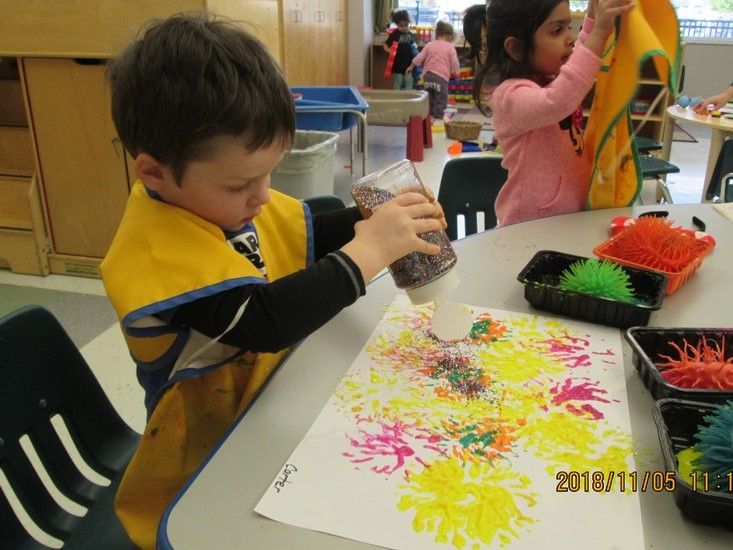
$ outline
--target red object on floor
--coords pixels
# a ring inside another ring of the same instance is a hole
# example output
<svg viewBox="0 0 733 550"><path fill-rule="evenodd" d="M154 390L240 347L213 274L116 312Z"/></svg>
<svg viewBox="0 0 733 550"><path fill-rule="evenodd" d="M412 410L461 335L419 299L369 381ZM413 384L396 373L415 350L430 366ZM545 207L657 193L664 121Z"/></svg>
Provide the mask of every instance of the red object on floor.
<svg viewBox="0 0 733 550"><path fill-rule="evenodd" d="M424 157L423 142L424 138L423 121L423 117L416 115L409 116L407 127L406 157L413 162L419 162L423 161Z"/></svg>
<svg viewBox="0 0 733 550"><path fill-rule="evenodd" d="M432 148L433 145L432 140L432 121L429 113L423 120L423 144L425 148Z"/></svg>

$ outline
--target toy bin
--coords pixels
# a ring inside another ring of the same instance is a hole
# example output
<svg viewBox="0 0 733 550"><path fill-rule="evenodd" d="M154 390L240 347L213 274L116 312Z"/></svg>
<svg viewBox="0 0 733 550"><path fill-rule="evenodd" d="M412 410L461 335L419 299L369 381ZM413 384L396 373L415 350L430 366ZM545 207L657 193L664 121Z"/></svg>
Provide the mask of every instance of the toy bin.
<svg viewBox="0 0 733 550"><path fill-rule="evenodd" d="M673 494L676 505L686 517L695 522L706 524L718 524L733 530L733 494L719 489L727 489L730 482L727 478L718 480L710 479L706 482L701 480L699 474L693 490L692 479L683 479L678 470L677 453L694 445L698 441L693 437L699 430L698 425L705 425L704 416L715 413L716 405L708 403L674 399L663 399L654 403L653 417L657 430L666 470L675 473Z"/></svg>
<svg viewBox="0 0 733 550"><path fill-rule="evenodd" d="M370 106L367 112L367 121L369 125L407 125L411 116L427 117L429 113L429 96L426 91L418 90L366 90L361 93Z"/></svg>
<svg viewBox="0 0 733 550"><path fill-rule="evenodd" d="M654 399L673 398L718 403L733 399L733 389L699 388L686 388L675 385L665 379L656 365L661 362L669 361L661 356L667 356L675 359L679 357L679 353L673 345L683 348L685 342L692 346L698 346L704 337L709 347L719 346L725 357L733 357L733 328L684 328L632 327L626 331L625 336L632 350L632 362L637 372L652 395Z"/></svg>
<svg viewBox="0 0 733 550"><path fill-rule="evenodd" d="M303 87L291 87L290 90L294 97L294 104L296 115L296 127L301 130L340 131L353 127L357 122L357 114L343 112L348 109L366 113L369 106L355 86L313 87L301 86Z"/></svg>
<svg viewBox="0 0 733 550"><path fill-rule="evenodd" d="M616 244L623 236L623 231L593 248L593 253L601 259L606 259L627 266L636 268L653 270L664 275L668 278L667 294L672 294L682 286L695 272L700 266L705 256L711 252L715 245L713 241L699 238L700 250L690 261L677 271L668 271L660 270L645 266L619 257Z"/></svg>
<svg viewBox="0 0 733 550"><path fill-rule="evenodd" d="M296 130L292 148L283 158L271 174L271 184L274 189L297 198L303 199L321 195L332 195L334 191L334 168L338 134L325 132Z"/></svg>
<svg viewBox="0 0 733 550"><path fill-rule="evenodd" d="M628 274L630 283L638 300L634 303L627 303L612 299L557 288L561 275L572 263L589 258L548 250L541 250L535 255L519 274L517 279L525 285L525 297L530 304L537 308L561 314L581 320L622 328L647 324L652 311L661 307L667 280L664 276L654 272L622 266L623 270Z"/></svg>

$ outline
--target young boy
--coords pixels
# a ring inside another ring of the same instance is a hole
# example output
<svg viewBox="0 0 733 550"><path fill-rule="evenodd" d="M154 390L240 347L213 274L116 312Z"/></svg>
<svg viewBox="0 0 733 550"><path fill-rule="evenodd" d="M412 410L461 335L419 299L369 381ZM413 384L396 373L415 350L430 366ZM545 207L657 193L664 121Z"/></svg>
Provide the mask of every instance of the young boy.
<svg viewBox="0 0 733 550"><path fill-rule="evenodd" d="M118 232L101 267L106 290L116 310L146 395L148 419L141 443L122 480L115 503L116 513L136 545L153 549L158 522L169 502L247 405L292 345L309 334L365 293L365 283L393 261L414 250L435 255L439 249L417 235L446 227L439 205L416 193L402 195L383 205L370 219L361 221L355 207L312 217L303 203L270 189L270 173L293 142L294 110L289 90L279 69L262 44L235 25L201 16L178 15L153 25L109 66L113 118L120 137L134 159L135 182Z"/></svg>

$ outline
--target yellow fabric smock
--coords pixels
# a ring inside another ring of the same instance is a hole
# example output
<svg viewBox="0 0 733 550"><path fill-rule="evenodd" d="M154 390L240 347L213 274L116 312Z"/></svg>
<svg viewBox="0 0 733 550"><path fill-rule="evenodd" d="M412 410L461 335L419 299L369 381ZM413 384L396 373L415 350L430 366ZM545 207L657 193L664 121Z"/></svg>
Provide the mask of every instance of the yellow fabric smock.
<svg viewBox="0 0 733 550"><path fill-rule="evenodd" d="M270 201L254 221L267 274L267 280L255 266L229 245L221 228L189 212L151 197L141 182L135 182L121 224L101 268L105 289L119 317L130 352L137 365L139 379L145 388L149 416L140 444L122 479L115 502L116 513L135 544L143 548L154 548L159 520L172 499L247 405L286 353L253 353L218 342L218 338L209 338L188 328L168 325L165 312L180 305L242 285L267 283L302 269L312 262L312 229L310 218L301 202L273 190ZM230 329L244 311L245 303L231 322Z"/></svg>
<svg viewBox="0 0 733 550"><path fill-rule="evenodd" d="M680 61L680 49L679 26L674 7L666 0L636 0L636 7L620 18L620 24L615 35L611 37L603 57L603 63L595 85L595 93L585 134L585 142L590 151L594 151L594 161L589 188L587 207L592 209L627 206L635 201L641 189L642 178L637 149L631 142L632 128L629 106L636 96L642 79L652 76L642 74L642 66L651 57L658 77L674 92L677 80Z"/></svg>

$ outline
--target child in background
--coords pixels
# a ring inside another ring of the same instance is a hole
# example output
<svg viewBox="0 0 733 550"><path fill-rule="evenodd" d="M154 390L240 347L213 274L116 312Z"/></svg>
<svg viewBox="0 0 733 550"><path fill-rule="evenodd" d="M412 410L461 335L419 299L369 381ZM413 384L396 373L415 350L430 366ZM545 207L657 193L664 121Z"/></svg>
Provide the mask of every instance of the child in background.
<svg viewBox="0 0 733 550"><path fill-rule="evenodd" d="M392 12L392 21L396 27L389 30L389 34L382 48L389 54L387 68L385 71L385 76L391 76L393 80L393 89L398 90L402 89L403 85L406 90L413 90L413 77L411 73L406 73L406 70L410 64L414 56L413 49L415 42L415 35L409 30L410 20L409 13L405 10L397 10ZM394 48L394 56L392 59L392 51Z"/></svg>
<svg viewBox="0 0 733 550"><path fill-rule="evenodd" d="M108 73L112 95L112 115L121 140L133 158L136 178L118 231L101 267L105 289L116 311L145 393L148 420L139 446L124 475L116 497L115 511L134 543L143 548L155 548L157 524L171 500L246 407L291 346L314 331L365 293L365 283L391 262L413 251L437 254L440 248L421 239L418 235L446 227L440 206L419 194L407 193L387 202L365 221L354 207L312 217L305 203L270 189L270 173L293 142L295 125L293 101L282 73L263 45L235 24L196 15L178 15L152 25L109 66Z"/></svg>
<svg viewBox="0 0 733 550"><path fill-rule="evenodd" d="M629 12L634 7L633 0L590 0L586 19L576 42L571 35L569 4L567 0L491 0L486 9L487 62L479 69L474 86L474 98L480 107L480 100L486 98L493 114L495 133L504 155L502 165L508 172L508 178L498 195L495 206L498 222L502 226L542 217L583 210L586 204L593 153L584 150L580 126L582 115L579 105L593 86L607 39L614 29L616 16Z"/></svg>
<svg viewBox="0 0 733 550"><path fill-rule="evenodd" d="M422 50L412 61L405 73L411 73L415 67L423 66L423 73L424 89L429 92L430 114L434 119L442 120L448 101L448 81L453 75L456 79L459 75L460 67L455 47L453 46L454 34L453 27L448 23L440 21L436 24L435 40L426 44Z"/></svg>

